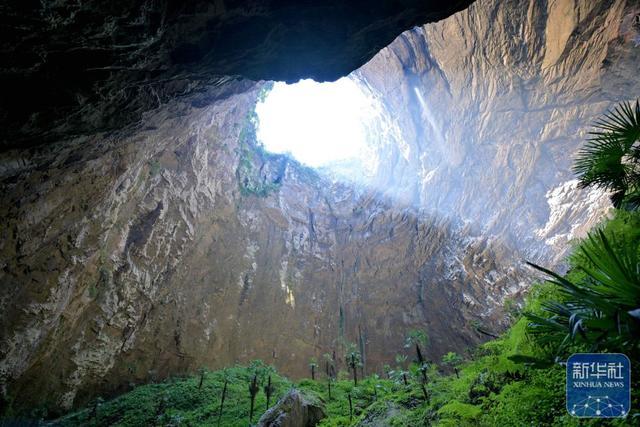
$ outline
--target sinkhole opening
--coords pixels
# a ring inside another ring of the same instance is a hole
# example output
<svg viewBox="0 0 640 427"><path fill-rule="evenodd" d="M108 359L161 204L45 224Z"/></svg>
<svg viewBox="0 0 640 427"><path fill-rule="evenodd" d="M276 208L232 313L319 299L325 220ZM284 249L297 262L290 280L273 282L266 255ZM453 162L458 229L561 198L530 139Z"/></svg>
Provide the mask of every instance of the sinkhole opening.
<svg viewBox="0 0 640 427"><path fill-rule="evenodd" d="M294 84L276 82L256 106L256 113L258 118L257 131L257 138L267 151L274 153L287 154L305 165L315 168L330 168L352 164L362 166L371 156L372 145L371 134L372 125L377 116L375 99L355 81L347 76L334 82L320 83L310 80L302 80Z"/></svg>

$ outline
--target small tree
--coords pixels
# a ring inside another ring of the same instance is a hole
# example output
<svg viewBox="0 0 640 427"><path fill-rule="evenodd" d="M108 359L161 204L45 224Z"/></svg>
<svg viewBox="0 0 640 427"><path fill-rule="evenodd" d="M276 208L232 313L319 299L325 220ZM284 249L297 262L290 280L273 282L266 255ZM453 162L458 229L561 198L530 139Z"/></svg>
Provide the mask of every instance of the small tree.
<svg viewBox="0 0 640 427"><path fill-rule="evenodd" d="M199 379L198 389L201 389L203 384L204 379L206 375L206 369L204 368L200 368L199 371L200 378Z"/></svg>
<svg viewBox="0 0 640 427"><path fill-rule="evenodd" d="M373 382L373 388L374 396L374 400L377 400L378 398L378 389L381 387L378 381L380 379L379 375L374 373L370 377Z"/></svg>
<svg viewBox="0 0 640 427"><path fill-rule="evenodd" d="M407 332L405 339L405 348L410 348L416 345L419 349L426 346L428 342L428 338L427 334L423 331L416 329L412 329Z"/></svg>
<svg viewBox="0 0 640 427"><path fill-rule="evenodd" d="M335 364L333 356L326 352L323 356L325 363L325 371L327 378L328 394L328 398L331 399L331 384L334 379L336 375L335 370Z"/></svg>
<svg viewBox="0 0 640 427"><path fill-rule="evenodd" d="M311 358L310 361L309 365L311 372L311 376L312 380L315 380L315 373L316 369L318 366L316 358Z"/></svg>
<svg viewBox="0 0 640 427"><path fill-rule="evenodd" d="M252 420L254 409L255 399L259 390L258 378L258 374L256 373L255 373L249 385L250 399L250 422L252 422Z"/></svg>
<svg viewBox="0 0 640 427"><path fill-rule="evenodd" d="M268 381L264 388L264 392L266 396L266 409L268 410L270 406L270 400L272 395L275 390L275 386L272 386L271 379L271 375L268 376Z"/></svg>
<svg viewBox="0 0 640 427"><path fill-rule="evenodd" d="M423 383L427 381L426 375L426 371L428 367L425 359L422 352L422 347L426 346L428 342L428 337L426 333L422 331L418 330L410 330L407 334L405 341L405 348L410 348L415 345L416 355L416 362L421 373L423 377Z"/></svg>
<svg viewBox="0 0 640 427"><path fill-rule="evenodd" d="M161 421L163 417L167 407L168 401L168 397L165 392L160 399L157 406L156 407L156 421L159 422Z"/></svg>
<svg viewBox="0 0 640 427"><path fill-rule="evenodd" d="M266 381L267 375L274 373L274 368L266 364L261 360L257 359L253 360L249 363L248 369L258 376L259 382Z"/></svg>
<svg viewBox="0 0 640 427"><path fill-rule="evenodd" d="M360 354L356 349L356 347L352 344L348 345L347 353L345 357L348 365L352 372L355 387L357 385L357 369L360 365L361 361Z"/></svg>
<svg viewBox="0 0 640 427"><path fill-rule="evenodd" d="M407 333L405 341L405 347L408 348L415 346L416 356L415 362L416 364L420 387L426 402L428 399L428 394L426 390L426 385L428 381L427 372L429 369L429 364L423 356L422 347L426 346L428 342L428 338L425 332L418 330L412 330Z"/></svg>
<svg viewBox="0 0 640 427"><path fill-rule="evenodd" d="M336 374L335 373L335 361L334 357L330 354L329 353L325 353L324 355L323 353L323 359L325 363L325 373L328 378L335 378Z"/></svg>
<svg viewBox="0 0 640 427"><path fill-rule="evenodd" d="M430 364L423 359L422 361L415 363L412 367L412 371L416 377L418 384L420 387L426 402L429 398L426 388L426 384L428 383L428 377L427 373L430 368Z"/></svg>
<svg viewBox="0 0 640 427"><path fill-rule="evenodd" d="M393 377L391 376L393 371L390 365L388 364L384 364L383 367L383 373L386 375L387 379L391 379Z"/></svg>
<svg viewBox="0 0 640 427"><path fill-rule="evenodd" d="M401 378L405 386L409 385L408 384L407 375L408 373L405 368L407 359L406 355L397 354L395 359L396 363L396 368L393 372L394 380L399 381Z"/></svg>
<svg viewBox="0 0 640 427"><path fill-rule="evenodd" d="M104 401L101 397L97 397L93 402L91 412L89 416L89 420L97 419L97 415L99 407L104 403Z"/></svg>
<svg viewBox="0 0 640 427"><path fill-rule="evenodd" d="M459 378L459 372L457 367L462 361L462 357L456 353L454 352L449 352L443 356L442 361L444 365L449 366L453 368L457 378Z"/></svg>
<svg viewBox="0 0 640 427"><path fill-rule="evenodd" d="M227 372L225 371L223 372L224 378L224 382L221 397L219 412L217 425L220 426L222 415L223 414L224 402L226 397L228 385L229 378Z"/></svg>

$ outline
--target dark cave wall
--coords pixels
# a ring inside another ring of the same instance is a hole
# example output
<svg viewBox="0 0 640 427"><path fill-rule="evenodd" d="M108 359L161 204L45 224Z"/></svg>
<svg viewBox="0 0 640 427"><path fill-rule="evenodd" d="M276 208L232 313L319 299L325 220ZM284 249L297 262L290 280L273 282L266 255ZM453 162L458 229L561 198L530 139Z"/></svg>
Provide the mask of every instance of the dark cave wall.
<svg viewBox="0 0 640 427"><path fill-rule="evenodd" d="M417 25L442 19L470 4L471 0L441 1L396 0L372 1L291 1L281 0L223 1L167 1L155 0L115 1L84 0L76 2L6 2L0 5L0 93L0 149L30 146L100 131L111 131L140 122L143 114L173 99L188 97L195 106L210 103L210 89L232 79L273 80L296 81L302 78L313 78L319 81L334 80L347 74L362 65L403 31Z"/></svg>

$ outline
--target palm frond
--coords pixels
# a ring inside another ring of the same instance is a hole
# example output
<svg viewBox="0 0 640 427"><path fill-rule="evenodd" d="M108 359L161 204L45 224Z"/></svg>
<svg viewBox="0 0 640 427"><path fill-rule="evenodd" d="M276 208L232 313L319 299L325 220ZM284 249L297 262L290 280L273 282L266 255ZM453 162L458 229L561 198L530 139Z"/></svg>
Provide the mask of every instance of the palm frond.
<svg viewBox="0 0 640 427"><path fill-rule="evenodd" d="M640 139L640 100L637 100L634 105L630 102L623 102L607 113L603 118L595 122L594 129L590 134L592 139L598 139L602 137L612 137L622 143L623 147L628 150L634 143Z"/></svg>
<svg viewBox="0 0 640 427"><path fill-rule="evenodd" d="M579 342L586 344L593 350L617 348L627 345L635 345L638 341L640 325L636 315L640 302L640 265L635 245L622 245L613 237L608 238L601 229L589 235L580 247L580 256L586 261L579 267L585 275L580 280L573 282L545 268L529 263L533 267L543 272L549 277L548 281L558 286L563 296L562 301L544 301L541 307L546 316L529 313L524 314L529 319L528 331L544 345L557 344L559 351L572 343Z"/></svg>
<svg viewBox="0 0 640 427"><path fill-rule="evenodd" d="M612 136L602 136L596 139L590 139L579 152L573 167L573 171L580 179L580 185L583 187L594 185L602 187L608 190L619 190L624 188L629 170L623 161L626 151L621 143L617 139Z"/></svg>
<svg viewBox="0 0 640 427"><path fill-rule="evenodd" d="M574 173L580 178L580 187L596 186L612 192L612 201L616 207L624 206L627 193L633 193L638 190L640 179L640 143L640 99L633 104L629 102L623 102L610 111L601 119L596 122L585 145L578 153L573 169ZM638 204L634 201L631 207Z"/></svg>

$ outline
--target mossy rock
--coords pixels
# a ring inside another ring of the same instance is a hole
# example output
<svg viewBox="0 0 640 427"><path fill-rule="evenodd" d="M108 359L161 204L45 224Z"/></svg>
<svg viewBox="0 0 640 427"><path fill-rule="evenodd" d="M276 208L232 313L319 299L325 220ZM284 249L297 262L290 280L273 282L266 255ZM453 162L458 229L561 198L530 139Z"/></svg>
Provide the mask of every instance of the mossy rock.
<svg viewBox="0 0 640 427"><path fill-rule="evenodd" d="M326 417L325 409L321 400L315 396L307 393L303 393L293 387L278 403L267 411L259 420L258 426L263 427L312 427L317 425L320 421Z"/></svg>

